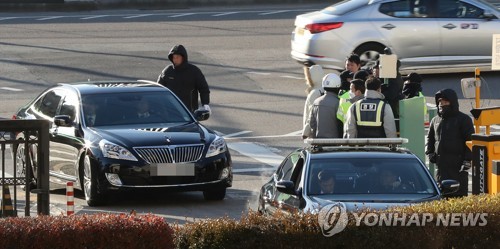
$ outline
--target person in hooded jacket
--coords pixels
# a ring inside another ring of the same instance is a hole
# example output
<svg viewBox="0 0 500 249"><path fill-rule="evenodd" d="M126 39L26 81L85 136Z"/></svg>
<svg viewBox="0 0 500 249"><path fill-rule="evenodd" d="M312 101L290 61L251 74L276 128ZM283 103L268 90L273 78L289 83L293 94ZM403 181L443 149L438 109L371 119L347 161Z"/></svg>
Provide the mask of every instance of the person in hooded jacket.
<svg viewBox="0 0 500 249"><path fill-rule="evenodd" d="M438 115L431 120L428 134L426 140L426 148L425 153L429 158L429 162L437 164L437 172L436 176L438 182L447 179L451 179L459 181L460 185L459 191L453 195L457 197L468 195L468 171L471 166L472 154L470 150L466 145L466 141L471 141L471 136L474 132L474 128L472 120L469 116L459 111L458 97L455 91L451 89L445 89L438 91L435 95L435 100L438 107Z"/></svg>
<svg viewBox="0 0 500 249"><path fill-rule="evenodd" d="M303 127L302 138L304 139L311 136L311 129L309 123L309 119L312 108L315 100L324 94L324 91L322 87L322 79L324 75L324 71L320 65L314 65L310 67L304 67L304 75L305 73L307 87L306 92L308 94L304 105L303 120Z"/></svg>
<svg viewBox="0 0 500 249"><path fill-rule="evenodd" d="M159 76L157 82L158 83L170 89L184 104L192 113L199 108L199 103L198 98L200 98L202 107L206 110L211 111L209 106L210 100L210 92L208 84L201 70L196 66L188 62L188 55L184 45L174 45L168 55L168 59L173 63L165 67Z"/></svg>

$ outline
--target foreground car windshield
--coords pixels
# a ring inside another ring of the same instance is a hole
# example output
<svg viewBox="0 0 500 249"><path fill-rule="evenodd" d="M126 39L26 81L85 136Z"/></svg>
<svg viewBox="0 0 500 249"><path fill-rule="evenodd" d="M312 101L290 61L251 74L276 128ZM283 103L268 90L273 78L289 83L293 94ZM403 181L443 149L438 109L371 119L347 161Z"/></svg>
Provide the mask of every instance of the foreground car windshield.
<svg viewBox="0 0 500 249"><path fill-rule="evenodd" d="M311 160L311 164L309 170L308 189L309 195L339 195L341 199L345 195L361 195L374 194L395 195L402 194L406 195L417 194L433 195L437 194L436 190L429 176L418 160L414 159L410 160L406 159L369 159L371 158L359 159L347 158L345 159L321 159Z"/></svg>
<svg viewBox="0 0 500 249"><path fill-rule="evenodd" d="M83 115L87 125L96 127L99 126L125 125L144 123L150 124L153 123L184 123L193 121L194 120L172 93L166 92L135 92L117 93L95 94L82 96Z"/></svg>

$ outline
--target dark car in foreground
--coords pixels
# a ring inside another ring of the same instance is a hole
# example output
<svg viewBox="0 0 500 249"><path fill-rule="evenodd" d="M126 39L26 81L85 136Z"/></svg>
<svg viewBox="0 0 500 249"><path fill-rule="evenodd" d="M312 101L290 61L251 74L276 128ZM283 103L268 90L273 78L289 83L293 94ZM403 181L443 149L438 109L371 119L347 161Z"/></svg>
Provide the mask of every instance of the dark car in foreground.
<svg viewBox="0 0 500 249"><path fill-rule="evenodd" d="M50 150L49 169L51 182L60 183L72 181L83 190L88 205L92 206L104 204L107 197L115 190L152 188L185 191L202 191L206 200L219 200L224 199L227 187L232 186L232 167L231 157L224 139L213 131L198 122L209 118L210 114L207 110L196 110L193 115L170 90L154 82L140 81L110 81L108 82L89 82L65 84L58 84L47 89L16 113L14 119L41 119L50 121ZM37 165L36 158L32 158L32 167L27 168L24 161L25 149L22 143L15 150L18 175L24 175L28 169L36 176ZM17 135L17 139L25 139L22 133Z"/></svg>
<svg viewBox="0 0 500 249"><path fill-rule="evenodd" d="M279 210L287 212L317 212L323 207L330 204L341 202L345 204L347 210L352 211L365 208L374 209L386 209L392 206L403 206L440 199L444 194L455 192L459 186L459 182L452 180L445 180L438 185L433 178L422 161L408 150L396 146L403 143L405 139L361 139L308 139L310 146L296 150L286 157L268 182L261 187L259 199L258 210L262 213L271 214Z"/></svg>

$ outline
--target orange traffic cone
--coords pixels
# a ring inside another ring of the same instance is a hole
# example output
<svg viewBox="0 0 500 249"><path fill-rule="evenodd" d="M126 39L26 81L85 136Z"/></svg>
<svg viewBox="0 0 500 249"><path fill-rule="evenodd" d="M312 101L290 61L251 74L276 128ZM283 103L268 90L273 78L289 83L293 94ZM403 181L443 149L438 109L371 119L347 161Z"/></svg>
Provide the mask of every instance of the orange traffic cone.
<svg viewBox="0 0 500 249"><path fill-rule="evenodd" d="M9 187L7 185L3 185L2 198L1 204L2 214L1 212L2 217L16 217L12 202L11 198L10 193Z"/></svg>

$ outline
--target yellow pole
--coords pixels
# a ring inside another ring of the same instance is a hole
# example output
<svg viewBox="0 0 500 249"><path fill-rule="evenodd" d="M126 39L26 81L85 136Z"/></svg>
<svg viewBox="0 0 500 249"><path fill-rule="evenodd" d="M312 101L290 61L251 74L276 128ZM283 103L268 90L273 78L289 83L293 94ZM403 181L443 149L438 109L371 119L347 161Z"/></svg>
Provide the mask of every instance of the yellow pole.
<svg viewBox="0 0 500 249"><path fill-rule="evenodd" d="M475 68L475 108L480 108L480 70L479 68ZM480 132L480 127L476 119L474 119L476 134L479 134Z"/></svg>

